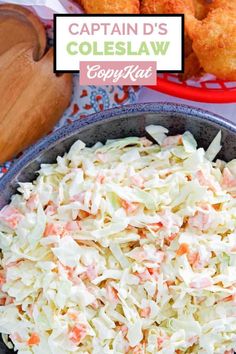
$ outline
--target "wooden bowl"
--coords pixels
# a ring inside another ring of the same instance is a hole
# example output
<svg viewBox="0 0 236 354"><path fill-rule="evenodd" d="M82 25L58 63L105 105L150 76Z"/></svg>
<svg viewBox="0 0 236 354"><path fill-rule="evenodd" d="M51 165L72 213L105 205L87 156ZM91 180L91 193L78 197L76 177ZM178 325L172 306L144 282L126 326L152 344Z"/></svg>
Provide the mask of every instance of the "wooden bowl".
<svg viewBox="0 0 236 354"><path fill-rule="evenodd" d="M43 56L45 52L47 43L45 29L41 21L29 10L21 6L12 4L0 4L0 55L9 50L9 49L22 42L31 43L33 50L33 57L35 61L40 60Z"/></svg>

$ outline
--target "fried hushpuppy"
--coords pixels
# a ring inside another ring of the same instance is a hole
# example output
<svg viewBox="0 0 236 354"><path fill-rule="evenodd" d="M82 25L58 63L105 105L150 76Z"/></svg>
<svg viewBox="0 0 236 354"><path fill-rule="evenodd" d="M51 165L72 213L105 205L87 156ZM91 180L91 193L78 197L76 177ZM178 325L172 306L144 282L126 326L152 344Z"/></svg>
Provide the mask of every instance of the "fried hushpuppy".
<svg viewBox="0 0 236 354"><path fill-rule="evenodd" d="M223 12L221 8L217 8L214 10L210 11L207 17L203 21L199 21L187 15L190 33L190 36L193 41L192 47L199 60L200 64L206 72L213 74L220 79L229 80L236 80L236 12L234 9L226 8Z"/></svg>
<svg viewBox="0 0 236 354"><path fill-rule="evenodd" d="M76 0L84 9L86 13L91 14L136 14L140 13L140 4L139 0L106 0Z"/></svg>
<svg viewBox="0 0 236 354"><path fill-rule="evenodd" d="M164 14L165 12L165 5L163 1L161 0L141 0L141 5L140 12L143 14Z"/></svg>

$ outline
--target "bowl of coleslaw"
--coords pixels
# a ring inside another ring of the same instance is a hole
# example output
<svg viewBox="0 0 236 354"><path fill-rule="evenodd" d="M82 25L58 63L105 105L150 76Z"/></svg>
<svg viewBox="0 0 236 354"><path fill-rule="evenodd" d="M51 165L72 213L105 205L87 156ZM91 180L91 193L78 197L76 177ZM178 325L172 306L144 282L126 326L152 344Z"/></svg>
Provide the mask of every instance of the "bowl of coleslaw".
<svg viewBox="0 0 236 354"><path fill-rule="evenodd" d="M163 103L153 104L148 103L117 108L94 115L57 131L30 148L0 182L0 285L0 331L2 338L0 353L10 353L14 350L21 354L62 354L66 353L101 354L191 354L230 354L236 349L236 198L236 127L231 123L211 113L187 106Z"/></svg>

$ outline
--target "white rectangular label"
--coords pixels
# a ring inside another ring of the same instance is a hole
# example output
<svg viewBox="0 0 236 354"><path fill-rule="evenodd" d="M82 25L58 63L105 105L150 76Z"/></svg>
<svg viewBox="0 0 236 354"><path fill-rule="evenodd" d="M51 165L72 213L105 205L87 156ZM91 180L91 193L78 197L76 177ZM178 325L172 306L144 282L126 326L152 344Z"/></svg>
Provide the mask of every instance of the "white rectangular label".
<svg viewBox="0 0 236 354"><path fill-rule="evenodd" d="M128 61L157 62L157 71L180 72L183 70L183 15L160 15L150 16L146 15L142 16L131 15L127 16L97 15L55 15L55 29L56 33L55 48L56 54L54 71L80 71L80 62L85 61L95 62L100 61L108 62L124 62Z"/></svg>

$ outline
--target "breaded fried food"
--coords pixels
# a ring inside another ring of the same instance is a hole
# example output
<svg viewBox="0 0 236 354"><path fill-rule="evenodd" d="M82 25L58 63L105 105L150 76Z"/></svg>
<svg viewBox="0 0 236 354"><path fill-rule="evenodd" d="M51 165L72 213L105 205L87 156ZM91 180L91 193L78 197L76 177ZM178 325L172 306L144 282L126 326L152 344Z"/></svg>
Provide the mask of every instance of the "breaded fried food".
<svg viewBox="0 0 236 354"><path fill-rule="evenodd" d="M193 0L162 0L164 3L165 9L165 13L172 14L177 14L181 13L185 14L185 34L189 35L189 31L190 33L193 25L192 19L195 19L194 9Z"/></svg>
<svg viewBox="0 0 236 354"><path fill-rule="evenodd" d="M217 8L222 8L222 10L224 10L228 8L235 9L236 12L236 0L193 0L195 11L195 17L200 20L205 19L209 12L210 11Z"/></svg>
<svg viewBox="0 0 236 354"><path fill-rule="evenodd" d="M207 17L202 21L194 20L191 16L187 16L190 30L190 36L193 41L192 47L198 58L201 65L205 71L212 74L221 79L228 80L236 80L236 13L235 9L225 8L223 12L221 7L211 11L210 11Z"/></svg>
<svg viewBox="0 0 236 354"><path fill-rule="evenodd" d="M179 75L179 77L181 81L185 81L191 78L199 78L204 72L199 62L198 58L194 52L191 52L185 59L185 68L184 73Z"/></svg>
<svg viewBox="0 0 236 354"><path fill-rule="evenodd" d="M168 14L183 13L189 15L189 17L194 16L194 7L193 0L141 0L141 13L144 14ZM188 31L188 25L185 25L185 32L187 35Z"/></svg>
<svg viewBox="0 0 236 354"><path fill-rule="evenodd" d="M189 11L194 14L194 9L193 0L141 0L141 13L146 14L164 14L183 13Z"/></svg>
<svg viewBox="0 0 236 354"><path fill-rule="evenodd" d="M195 12L195 17L200 20L204 19L207 15L209 11L209 1L205 0L193 0Z"/></svg>
<svg viewBox="0 0 236 354"><path fill-rule="evenodd" d="M192 0L141 0L141 13L146 14L160 14L183 13L187 13L191 19L194 15L194 6ZM202 70L199 63L198 59L192 50L192 41L188 34L187 26L185 26L185 32L184 49L186 61L185 64L185 73L180 76L181 79L187 79L193 76L197 76Z"/></svg>
<svg viewBox="0 0 236 354"><path fill-rule="evenodd" d="M140 9L141 14L164 14L165 12L165 5L163 1L161 0L141 0L141 11Z"/></svg>
<svg viewBox="0 0 236 354"><path fill-rule="evenodd" d="M76 0L83 8L87 14L139 14L140 12L140 4L139 0Z"/></svg>
<svg viewBox="0 0 236 354"><path fill-rule="evenodd" d="M194 7L193 0L161 0L164 2L165 12L169 14L182 13L188 13L194 15Z"/></svg>
<svg viewBox="0 0 236 354"><path fill-rule="evenodd" d="M141 13L144 14L157 14L176 13L180 11L180 13L182 13L188 9L194 14L196 18L201 20L201 19L205 18L207 14L209 11L209 6L207 0L152 0L141 0ZM224 1L228 1L226 0L221 0Z"/></svg>
<svg viewBox="0 0 236 354"><path fill-rule="evenodd" d="M188 35L186 34L185 33L184 40L184 52L185 58L189 56L192 52L192 41Z"/></svg>
<svg viewBox="0 0 236 354"><path fill-rule="evenodd" d="M211 10L218 8L224 9L223 10L228 8L233 9L236 11L236 0L210 0L208 4L208 9Z"/></svg>

